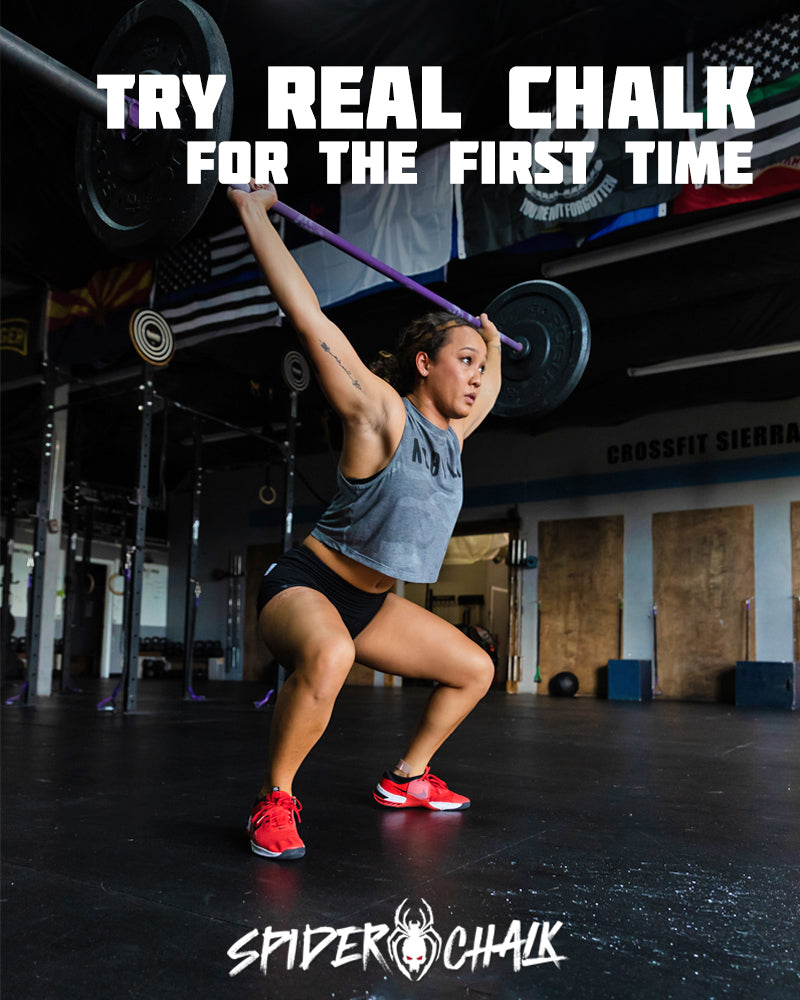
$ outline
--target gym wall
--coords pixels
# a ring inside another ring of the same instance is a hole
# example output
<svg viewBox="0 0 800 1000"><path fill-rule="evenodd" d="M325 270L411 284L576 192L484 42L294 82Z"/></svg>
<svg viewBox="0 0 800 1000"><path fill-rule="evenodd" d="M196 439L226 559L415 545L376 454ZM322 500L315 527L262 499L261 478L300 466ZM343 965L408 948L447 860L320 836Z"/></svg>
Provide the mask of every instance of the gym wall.
<svg viewBox="0 0 800 1000"><path fill-rule="evenodd" d="M561 430L526 438L486 430L465 455L466 517L488 518L517 504L530 555L539 555L539 567L524 572L521 691L535 691L537 600L543 600L539 693L546 693L548 676L567 668L581 679L580 694L596 694L599 671L617 651L613 620L619 597L608 548L612 521L623 520L622 590L623 601L622 656L635 659L654 659L653 604L657 606L659 686L663 697L696 700L731 700L731 674L737 659L790 660L798 655L798 562L800 511L799 402L715 406L658 414L611 428ZM748 627L745 602L752 597ZM513 469L511 483L502 472Z"/></svg>
<svg viewBox="0 0 800 1000"><path fill-rule="evenodd" d="M727 646L692 652L672 645L666 632L659 653L663 697L715 700L720 694L723 674L745 653L742 600L754 596L750 625L750 659L788 659L797 654L798 602L790 599L800 588L798 541L800 532L800 444L796 439L800 400L770 403L714 406L657 414L614 427L565 429L530 435L505 423L487 426L469 440L464 453L465 504L461 522L505 517L511 508L518 509L530 556L539 556L540 568L523 571L522 663L521 691L535 692L536 610L540 580L547 605L543 612L540 694L547 691L547 677L561 669L572 669L582 678L580 694L595 694L598 670L617 654L617 621L620 586L624 602L622 656L653 659L652 607L661 587L684 588L699 613L713 605L707 579L714 559L723 558L726 571L712 585L739 609L725 612ZM282 525L280 501L268 508L257 499L264 470L242 469L208 475L204 491L200 527L201 628L204 638L225 640L226 583L212 581L213 569L227 566L230 552L247 553L248 547L280 544ZM169 621L177 637L182 630L188 494L173 499L171 514L170 592ZM665 524L658 516L683 511L687 522L697 524L696 569L663 559ZM335 476L330 454L300 458L299 468L322 496L331 495ZM574 581L576 593L547 580L554 567L539 539L550 535L576 553L560 573ZM321 511L321 504L298 481L293 536L301 540ZM720 550L704 549L703 532L720 530L726 514L700 515L691 512L725 511L729 508L749 509ZM583 518L608 522L595 538L583 538ZM556 529L557 522L573 522L579 533L571 540L569 527ZM579 629L580 642L565 634L573 626ZM669 619L670 602L658 610Z"/></svg>

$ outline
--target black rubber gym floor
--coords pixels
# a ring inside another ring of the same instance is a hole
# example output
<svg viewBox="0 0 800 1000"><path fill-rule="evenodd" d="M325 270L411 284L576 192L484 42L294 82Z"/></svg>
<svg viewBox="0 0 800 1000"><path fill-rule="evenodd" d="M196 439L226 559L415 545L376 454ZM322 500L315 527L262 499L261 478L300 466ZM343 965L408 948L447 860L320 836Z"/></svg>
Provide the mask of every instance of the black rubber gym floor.
<svg viewBox="0 0 800 1000"><path fill-rule="evenodd" d="M563 700L491 693L437 756L434 770L472 799L472 809L457 814L383 810L372 802L370 789L384 767L393 763L426 695L425 689L345 688L329 729L301 772L297 785L308 855L298 862L273 863L251 854L243 827L261 775L271 708L253 708L265 691L246 685L207 684L205 702L186 704L172 681L142 681L136 715L95 711L95 703L111 690L96 681L90 692L39 700L35 707L3 707L3 997L24 999L280 998L284 1000L463 1000L467 998L619 1000L792 1000L800 995L800 743L797 713L660 702L644 705L588 699Z"/></svg>

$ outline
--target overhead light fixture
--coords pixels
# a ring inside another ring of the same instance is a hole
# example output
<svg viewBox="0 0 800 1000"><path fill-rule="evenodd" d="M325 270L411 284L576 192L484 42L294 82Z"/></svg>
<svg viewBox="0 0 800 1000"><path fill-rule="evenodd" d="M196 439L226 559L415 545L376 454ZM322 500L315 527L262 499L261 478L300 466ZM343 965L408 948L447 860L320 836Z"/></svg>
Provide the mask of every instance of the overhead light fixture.
<svg viewBox="0 0 800 1000"><path fill-rule="evenodd" d="M624 261L632 258L685 246L691 244L729 235L746 230L783 222L800 217L800 200L750 212L648 237L617 246L580 253L568 258L543 263L541 270L544 278L555 278L563 275Z"/></svg>
<svg viewBox="0 0 800 1000"><path fill-rule="evenodd" d="M800 341L795 341L766 345L761 347L720 352L677 359L642 367L631 367L626 370L629 377L636 377L687 370L700 367L744 361L753 359L777 356L800 351Z"/></svg>

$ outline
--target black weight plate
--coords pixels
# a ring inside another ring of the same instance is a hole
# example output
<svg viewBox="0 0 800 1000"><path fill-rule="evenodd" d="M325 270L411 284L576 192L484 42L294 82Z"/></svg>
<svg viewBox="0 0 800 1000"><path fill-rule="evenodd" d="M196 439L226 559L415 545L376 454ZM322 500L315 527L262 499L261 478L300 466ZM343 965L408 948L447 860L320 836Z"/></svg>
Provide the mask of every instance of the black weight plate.
<svg viewBox="0 0 800 1000"><path fill-rule="evenodd" d="M227 82L215 110L213 129L196 129L192 106L182 86L179 112L182 128L114 131L84 112L79 119L76 158L76 173L81 204L91 229L101 242L124 257L148 257L178 243L199 220L217 185L215 171L204 171L201 184L188 185L186 175L187 141L200 140L226 141L230 135L233 105L231 69L225 43L214 20L192 0L143 0L118 23L98 55L93 73L136 74L199 74L205 84L209 74L225 74Z"/></svg>
<svg viewBox="0 0 800 1000"><path fill-rule="evenodd" d="M576 387L586 366L590 349L590 327L587 314L577 297L563 286L547 280L533 280L515 285L503 292L490 303L486 311L499 330L512 339L522 342L530 349L523 354L506 346L502 346L502 387L492 412L507 418L545 415L560 406Z"/></svg>

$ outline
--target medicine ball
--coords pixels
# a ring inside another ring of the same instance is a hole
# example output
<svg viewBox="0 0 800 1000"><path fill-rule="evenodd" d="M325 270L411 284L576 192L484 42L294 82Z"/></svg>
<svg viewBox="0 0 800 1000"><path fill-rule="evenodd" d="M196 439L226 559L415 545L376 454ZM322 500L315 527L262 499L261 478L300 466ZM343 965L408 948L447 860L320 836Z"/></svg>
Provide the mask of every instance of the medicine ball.
<svg viewBox="0 0 800 1000"><path fill-rule="evenodd" d="M575 695L578 690L579 686L578 678L572 672L566 671L562 671L551 678L548 684L548 689L551 696L562 697L571 697Z"/></svg>

